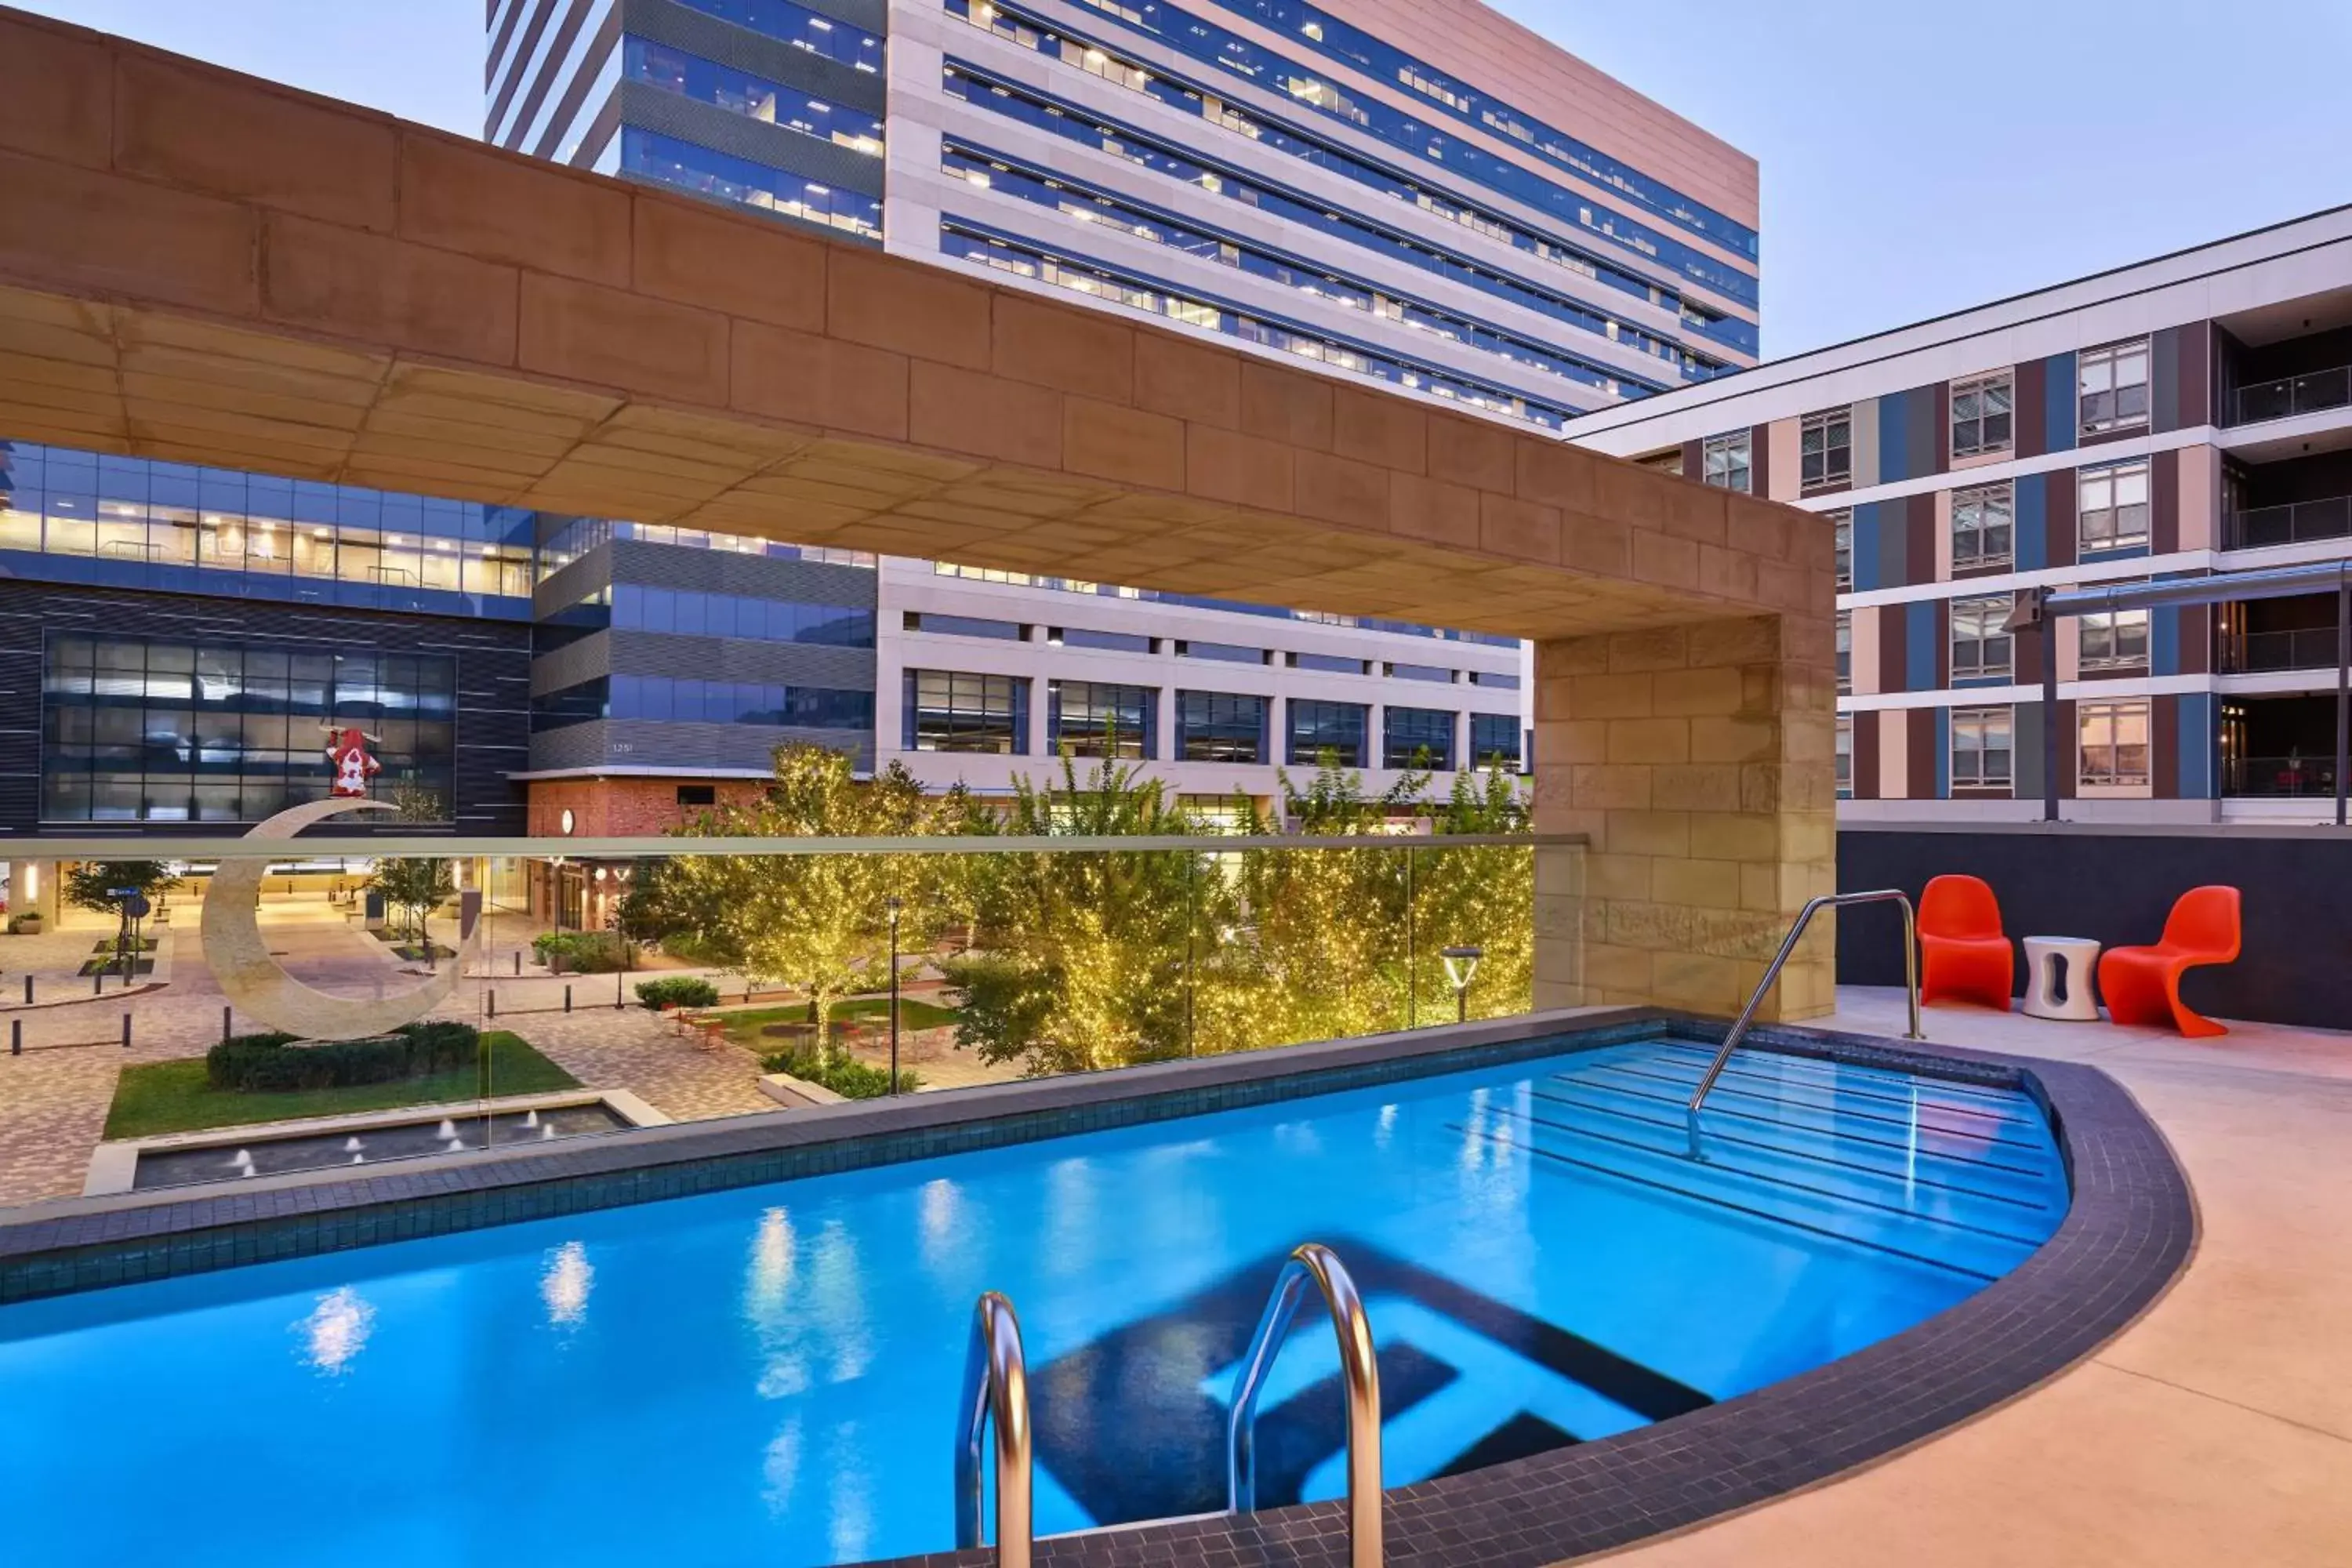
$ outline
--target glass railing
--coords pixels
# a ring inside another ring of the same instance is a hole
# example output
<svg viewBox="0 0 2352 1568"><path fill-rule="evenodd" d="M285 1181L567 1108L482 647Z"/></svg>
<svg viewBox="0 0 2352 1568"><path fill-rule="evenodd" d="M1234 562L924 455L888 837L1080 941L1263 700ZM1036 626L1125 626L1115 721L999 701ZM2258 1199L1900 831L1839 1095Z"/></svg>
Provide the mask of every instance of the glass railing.
<svg viewBox="0 0 2352 1568"><path fill-rule="evenodd" d="M2251 549L2352 536L2352 497L2340 496L2240 510L2230 514L2224 545L2225 549Z"/></svg>
<svg viewBox="0 0 2352 1568"><path fill-rule="evenodd" d="M2352 367L2339 367L2242 386L2236 391L2233 424L2246 424L2352 405Z"/></svg>
<svg viewBox="0 0 2352 1568"><path fill-rule="evenodd" d="M2333 797L2336 792L2336 773L2333 758L2292 754L2283 757L2245 757L2227 759L2224 769L2224 795L2232 797L2267 797L2275 798Z"/></svg>
<svg viewBox="0 0 2352 1568"><path fill-rule="evenodd" d="M306 837L297 861L285 845L206 837L135 840L142 861L75 862L134 851L123 839L11 847L22 887L1 947L6 1037L0 1048L0 1206L76 1194L186 1186L596 1136L649 1124L744 1115L1441 1025L1524 1012L1531 1005L1537 853L1580 854L1575 837L1426 831L1442 808L1398 837L1369 818L1364 831L1316 837L1185 835L483 840Z"/></svg>
<svg viewBox="0 0 2352 1568"><path fill-rule="evenodd" d="M2338 662L2336 629L2331 626L2250 632L2224 639L2224 668L2227 673L2253 673L2335 668Z"/></svg>

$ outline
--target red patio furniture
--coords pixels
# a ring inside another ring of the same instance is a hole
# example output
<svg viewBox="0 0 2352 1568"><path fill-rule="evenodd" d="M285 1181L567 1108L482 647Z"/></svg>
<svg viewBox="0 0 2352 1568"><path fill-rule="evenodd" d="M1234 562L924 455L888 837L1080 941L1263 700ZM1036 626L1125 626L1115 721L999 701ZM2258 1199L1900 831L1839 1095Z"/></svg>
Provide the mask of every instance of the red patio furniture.
<svg viewBox="0 0 2352 1568"><path fill-rule="evenodd" d="M2097 979L2114 1024L2174 1026L2183 1037L2202 1037L2226 1035L2226 1027L2187 1008L2179 995L2181 974L2192 966L2232 963L2242 952L2241 890L2227 885L2208 885L2189 889L2175 902L2157 945L2111 949L2100 958Z"/></svg>
<svg viewBox="0 0 2352 1568"><path fill-rule="evenodd" d="M1922 1004L1948 999L1979 1003L2003 1011L2010 1009L2014 969L2012 946L2003 932L1998 902L1989 885L1977 877L1949 873L1931 879L1923 891L1918 912L1918 934L1923 954Z"/></svg>

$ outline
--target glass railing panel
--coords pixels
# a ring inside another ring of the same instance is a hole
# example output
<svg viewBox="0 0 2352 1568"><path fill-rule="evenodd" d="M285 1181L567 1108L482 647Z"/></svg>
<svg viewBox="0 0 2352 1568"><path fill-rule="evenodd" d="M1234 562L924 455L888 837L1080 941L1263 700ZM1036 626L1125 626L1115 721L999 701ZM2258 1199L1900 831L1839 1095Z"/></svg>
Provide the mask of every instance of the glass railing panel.
<svg viewBox="0 0 2352 1568"><path fill-rule="evenodd" d="M160 842L154 862L42 863L58 886L18 902L18 931L0 941L9 1036L0 1063L0 1206L80 1194L186 1186L575 1140L650 1124L794 1111L837 1101L1033 1079L1509 1015L1531 1005L1533 837L1366 834L1315 840L1218 836L1006 840L763 841L777 853L651 853L647 842L496 841L446 855L370 854L365 839L331 840L264 862L234 838Z"/></svg>
<svg viewBox="0 0 2352 1568"><path fill-rule="evenodd" d="M2352 367L2339 367L2242 386L2236 391L2234 424L2246 424L2352 405Z"/></svg>
<svg viewBox="0 0 2352 1568"><path fill-rule="evenodd" d="M2334 758L2291 753L2285 756L2245 757L2230 759L2224 770L2225 795L2235 797L2273 798L2333 797L2336 788Z"/></svg>

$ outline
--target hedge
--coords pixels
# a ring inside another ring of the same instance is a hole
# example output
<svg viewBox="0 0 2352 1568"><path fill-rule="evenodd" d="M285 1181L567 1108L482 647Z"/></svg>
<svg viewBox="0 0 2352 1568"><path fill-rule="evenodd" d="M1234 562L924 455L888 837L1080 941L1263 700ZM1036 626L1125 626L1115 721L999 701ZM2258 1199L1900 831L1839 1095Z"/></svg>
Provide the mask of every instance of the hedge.
<svg viewBox="0 0 2352 1568"><path fill-rule="evenodd" d="M282 1033L261 1033L233 1037L212 1047L206 1054L206 1079L215 1089L266 1092L331 1088L393 1081L446 1070L473 1063L479 1058L479 1032L472 1026L457 1021L439 1020L406 1025L384 1037L291 1048L297 1037Z"/></svg>
<svg viewBox="0 0 2352 1568"><path fill-rule="evenodd" d="M701 1007L716 1005L720 999L717 985L707 980L690 976L671 976L640 983L635 988L642 1005L649 1010L658 1011L667 1006Z"/></svg>
<svg viewBox="0 0 2352 1568"><path fill-rule="evenodd" d="M889 1071L845 1058L829 1060L786 1051L763 1058L762 1066L765 1072L782 1073L829 1089L847 1100L862 1100L884 1097L889 1092ZM919 1075L903 1068L898 1074L900 1092L912 1092L921 1086Z"/></svg>
<svg viewBox="0 0 2352 1568"><path fill-rule="evenodd" d="M533 939L534 956L541 963L553 969L578 973L610 973L626 968L626 950L620 937L607 931L546 932Z"/></svg>

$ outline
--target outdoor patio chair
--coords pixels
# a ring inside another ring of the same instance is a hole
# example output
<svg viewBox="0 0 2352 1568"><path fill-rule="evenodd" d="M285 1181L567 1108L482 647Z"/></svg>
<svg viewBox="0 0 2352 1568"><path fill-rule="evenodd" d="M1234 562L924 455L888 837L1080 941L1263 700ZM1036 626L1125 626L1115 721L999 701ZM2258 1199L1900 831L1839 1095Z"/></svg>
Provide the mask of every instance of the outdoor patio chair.
<svg viewBox="0 0 2352 1568"><path fill-rule="evenodd" d="M1979 1003L2006 1012L2011 1005L2014 965L2011 942L2003 934L2000 907L1989 884L1973 876L1947 873L1927 881L1918 909L1918 935L1923 955L1921 998L1923 1004L1947 999Z"/></svg>
<svg viewBox="0 0 2352 1568"><path fill-rule="evenodd" d="M2175 902L2157 945L2110 949L2098 962L2098 982L2114 1024L2173 1026L2185 1037L2224 1036L2226 1027L2189 1009L2179 998L2180 975L2191 966L2232 963L2241 953L2241 892L2234 886L2210 885L2190 889Z"/></svg>

